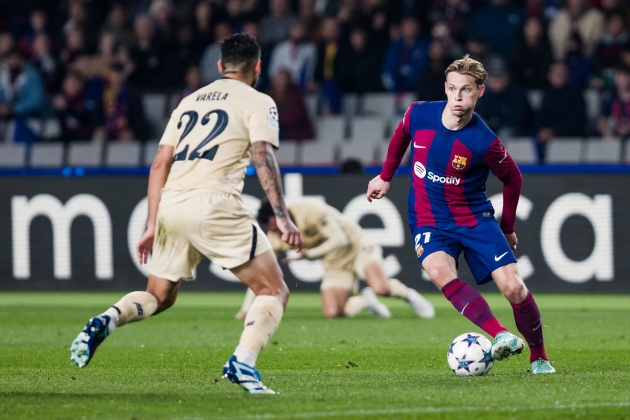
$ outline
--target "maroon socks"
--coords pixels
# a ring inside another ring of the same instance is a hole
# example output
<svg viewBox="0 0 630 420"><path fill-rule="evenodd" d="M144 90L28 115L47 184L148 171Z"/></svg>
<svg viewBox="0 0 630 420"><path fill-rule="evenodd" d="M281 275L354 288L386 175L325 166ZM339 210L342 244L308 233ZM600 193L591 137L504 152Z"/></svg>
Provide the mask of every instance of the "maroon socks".
<svg viewBox="0 0 630 420"><path fill-rule="evenodd" d="M539 309L532 295L529 291L524 301L518 304L511 304L513 311L516 325L518 330L526 340L530 349L530 363L541 358L548 361L543 342L543 334L542 323Z"/></svg>
<svg viewBox="0 0 630 420"><path fill-rule="evenodd" d="M445 296L458 311L476 325L493 337L502 332L508 331L494 316L487 303L483 297L473 288L459 279L454 279L445 285L441 290Z"/></svg>

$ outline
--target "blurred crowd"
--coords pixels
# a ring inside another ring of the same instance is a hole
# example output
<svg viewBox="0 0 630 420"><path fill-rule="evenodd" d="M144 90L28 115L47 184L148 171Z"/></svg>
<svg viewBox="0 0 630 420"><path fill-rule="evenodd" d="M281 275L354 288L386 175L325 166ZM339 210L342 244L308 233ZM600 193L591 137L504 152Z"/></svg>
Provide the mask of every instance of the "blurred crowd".
<svg viewBox="0 0 630 420"><path fill-rule="evenodd" d="M219 40L230 34L241 31L255 36L262 48L262 75L256 88L271 95L278 104L282 137L299 140L313 138L313 125L304 103L304 94L321 94L327 115L342 112L344 93L415 92L419 100L444 100L444 70L449 62L467 53L484 63L489 74L485 96L478 102L478 113L502 136L533 136L541 144L554 137L595 135L624 138L630 136L630 1L624 0L150 0L103 1L99 0L0 2L0 119L3 128L12 123L12 140L30 143L39 140L31 119L57 118L61 127L59 141L102 141L146 140L151 134L141 96L157 92L182 97L221 77L216 64L220 56ZM597 127L587 128L584 90L597 90L603 99ZM533 90L542 92L538 110L533 109L527 93Z"/></svg>

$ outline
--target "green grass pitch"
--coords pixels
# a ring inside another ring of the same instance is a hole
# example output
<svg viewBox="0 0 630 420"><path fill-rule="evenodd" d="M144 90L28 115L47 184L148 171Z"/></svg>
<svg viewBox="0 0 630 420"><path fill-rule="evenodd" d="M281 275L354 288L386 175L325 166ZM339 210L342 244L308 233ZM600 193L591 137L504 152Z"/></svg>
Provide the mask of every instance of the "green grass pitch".
<svg viewBox="0 0 630 420"><path fill-rule="evenodd" d="M69 360L69 345L89 317L104 310L122 295L109 293L7 293L0 293L0 418L7 419L359 419L375 418L416 419L630 419L630 295L537 295L537 299L543 315L547 352L559 374L539 377L530 374L527 354L496 363L489 376L472 378L456 377L448 368L445 355L450 341L460 333L479 330L456 312L440 294L427 295L436 306L437 316L434 320L418 319L404 303L386 298L394 316L389 320L377 319L365 312L354 319L326 320L321 314L319 295L294 293L280 328L260 357L258 365L266 385L280 393L274 396L248 395L238 387L219 378L222 366L232 352L242 329L242 321L233 319L242 299L241 293L182 293L174 307L161 315L117 330L99 349L89 366L78 370ZM510 307L499 295L488 293L487 298L499 319L516 332Z"/></svg>

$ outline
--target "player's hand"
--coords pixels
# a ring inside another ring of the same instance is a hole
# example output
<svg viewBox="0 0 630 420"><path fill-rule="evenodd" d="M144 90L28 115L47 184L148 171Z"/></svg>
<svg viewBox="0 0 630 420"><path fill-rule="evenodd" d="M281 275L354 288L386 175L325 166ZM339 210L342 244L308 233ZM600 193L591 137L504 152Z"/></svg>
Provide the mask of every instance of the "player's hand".
<svg viewBox="0 0 630 420"><path fill-rule="evenodd" d="M512 250L516 250L518 242L518 241L517 237L515 233L510 233L512 234L504 234L507 240L509 245Z"/></svg>
<svg viewBox="0 0 630 420"><path fill-rule="evenodd" d="M147 263L153 245L154 239L154 229L147 229L139 241L136 248L136 254L138 261L140 265Z"/></svg>
<svg viewBox="0 0 630 420"><path fill-rule="evenodd" d="M293 222L287 218L276 218L276 223L278 227L282 234L282 240L291 246L299 251L302 248L303 240L300 232Z"/></svg>
<svg viewBox="0 0 630 420"><path fill-rule="evenodd" d="M307 258L306 253L305 255L304 251L301 250L294 255L290 257L286 257L281 260L282 265L283 264L287 264L294 261L298 261Z"/></svg>
<svg viewBox="0 0 630 420"><path fill-rule="evenodd" d="M380 175L378 175L369 182L366 197L369 202L372 202L372 199L381 199L388 191L390 183L385 181L380 178Z"/></svg>

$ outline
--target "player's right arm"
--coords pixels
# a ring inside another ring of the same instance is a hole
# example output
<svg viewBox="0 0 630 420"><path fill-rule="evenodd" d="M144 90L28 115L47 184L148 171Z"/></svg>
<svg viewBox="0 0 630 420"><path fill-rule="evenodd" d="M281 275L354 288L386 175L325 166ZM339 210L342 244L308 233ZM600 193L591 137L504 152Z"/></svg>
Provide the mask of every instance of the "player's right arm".
<svg viewBox="0 0 630 420"><path fill-rule="evenodd" d="M149 255L152 249L158 209L162 190L165 184L172 164L174 148L169 145L160 145L158 151L150 169L148 188L148 208L147 227L137 246L136 250L139 263L142 264L147 263Z"/></svg>
<svg viewBox="0 0 630 420"><path fill-rule="evenodd" d="M282 239L291 246L300 249L303 241L300 232L290 219L289 214L284 199L280 171L271 144L265 141L256 141L252 143L253 160L260 183L267 196L275 214L278 227L282 233Z"/></svg>
<svg viewBox="0 0 630 420"><path fill-rule="evenodd" d="M380 175L372 179L368 185L366 197L370 203L373 199L381 199L388 191L390 183L403 158L411 140L409 125L409 117L413 108L417 102L411 105L405 113L403 118L392 135L388 148L387 156Z"/></svg>
<svg viewBox="0 0 630 420"><path fill-rule="evenodd" d="M172 115L161 139L158 150L150 169L147 197L148 199L148 208L147 227L136 248L136 254L140 264L147 263L153 245L158 209L161 196L161 191L166 183L173 162L174 148L177 143L176 134L177 124Z"/></svg>

